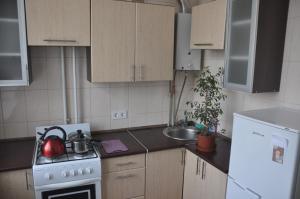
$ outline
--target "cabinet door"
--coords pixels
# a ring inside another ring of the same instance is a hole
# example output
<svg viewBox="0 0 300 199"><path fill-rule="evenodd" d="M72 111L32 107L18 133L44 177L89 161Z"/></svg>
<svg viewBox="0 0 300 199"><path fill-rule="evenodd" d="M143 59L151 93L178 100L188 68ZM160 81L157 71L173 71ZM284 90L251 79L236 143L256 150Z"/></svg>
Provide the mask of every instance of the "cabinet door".
<svg viewBox="0 0 300 199"><path fill-rule="evenodd" d="M174 38L174 28L175 8L166 6L156 5L137 3L136 14L136 49L135 64L136 68L135 73L135 81L148 81L169 80L173 79L173 60Z"/></svg>
<svg viewBox="0 0 300 199"><path fill-rule="evenodd" d="M201 178L201 163L202 163L200 158L191 152L187 150L186 152L185 161L184 179L183 198L184 199L197 199L201 198L201 194L204 192L203 187L204 182Z"/></svg>
<svg viewBox="0 0 300 199"><path fill-rule="evenodd" d="M115 172L106 174L103 175L102 187L103 199L120 199L137 198L144 195L145 186L145 168L139 168L141 169L136 169L119 172Z"/></svg>
<svg viewBox="0 0 300 199"><path fill-rule="evenodd" d="M184 160L184 155L185 149L171 149L173 150L168 150L156 152L152 152L147 154L146 167L146 197L144 198L151 199L181 199L182 197L183 176Z"/></svg>
<svg viewBox="0 0 300 199"><path fill-rule="evenodd" d="M28 72L27 63L28 65L27 54L26 29L25 24L25 18L24 1L20 0L2 0L0 3L0 86L16 86L27 85L29 84L28 77Z"/></svg>
<svg viewBox="0 0 300 199"><path fill-rule="evenodd" d="M110 0L91 0L92 8L92 15L91 22L92 20L91 43L91 82L115 82L134 81L135 36L135 3L129 2Z"/></svg>
<svg viewBox="0 0 300 199"><path fill-rule="evenodd" d="M27 23L28 41L28 45L37 46L90 46L90 0L26 0L26 15Z"/></svg>
<svg viewBox="0 0 300 199"><path fill-rule="evenodd" d="M191 49L224 49L224 44L225 26L226 16L227 0L216 0L208 3L201 4L192 8L192 17L191 40Z"/></svg>
<svg viewBox="0 0 300 199"><path fill-rule="evenodd" d="M229 0L229 7L227 26L226 51L225 49L225 79L224 86L231 89L252 92L253 77L254 69L254 60L256 40L256 35L258 4L258 0Z"/></svg>
<svg viewBox="0 0 300 199"><path fill-rule="evenodd" d="M26 172L31 173L31 170L15 170L17 171L1 172L0 175L0 188L1 198L14 199L21 199L19 198L26 199L33 199L34 197L34 193L33 189L29 186L27 182L28 178Z"/></svg>
<svg viewBox="0 0 300 199"><path fill-rule="evenodd" d="M226 189L227 179L227 175L208 163L204 161L202 161L202 166L201 164L202 169L203 187L203 191L201 195L201 198L206 199L225 199Z"/></svg>

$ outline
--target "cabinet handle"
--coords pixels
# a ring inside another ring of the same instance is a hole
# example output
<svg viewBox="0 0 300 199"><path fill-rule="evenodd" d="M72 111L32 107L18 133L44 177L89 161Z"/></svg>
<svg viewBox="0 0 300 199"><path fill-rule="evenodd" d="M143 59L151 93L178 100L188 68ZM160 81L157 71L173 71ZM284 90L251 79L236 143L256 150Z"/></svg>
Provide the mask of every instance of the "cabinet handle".
<svg viewBox="0 0 300 199"><path fill-rule="evenodd" d="M130 174L126 175L118 176L115 178L120 179L125 179L134 177L137 176L133 174Z"/></svg>
<svg viewBox="0 0 300 199"><path fill-rule="evenodd" d="M199 157L197 157L197 161L196 170L196 175L199 175L199 166L201 163Z"/></svg>
<svg viewBox="0 0 300 199"><path fill-rule="evenodd" d="M202 171L201 178L203 181L204 177L204 172L205 162L203 160L202 165Z"/></svg>
<svg viewBox="0 0 300 199"><path fill-rule="evenodd" d="M45 39L42 41L49 42L68 42L73 43L78 42L76 40L72 40L62 39Z"/></svg>
<svg viewBox="0 0 300 199"><path fill-rule="evenodd" d="M123 163L118 163L115 165L120 166L126 166L134 164L137 164L134 162L127 162Z"/></svg>
<svg viewBox="0 0 300 199"><path fill-rule="evenodd" d="M213 43L195 43L197 44L192 44L195 46L213 46Z"/></svg>
<svg viewBox="0 0 300 199"><path fill-rule="evenodd" d="M185 150L182 149L182 154L181 165L184 165L185 163Z"/></svg>

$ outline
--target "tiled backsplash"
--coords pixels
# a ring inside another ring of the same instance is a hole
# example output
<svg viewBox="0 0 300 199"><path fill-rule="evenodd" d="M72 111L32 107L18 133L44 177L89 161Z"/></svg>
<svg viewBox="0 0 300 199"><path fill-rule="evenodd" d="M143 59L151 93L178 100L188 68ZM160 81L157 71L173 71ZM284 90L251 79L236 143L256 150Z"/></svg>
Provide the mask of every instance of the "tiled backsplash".
<svg viewBox="0 0 300 199"><path fill-rule="evenodd" d="M230 136L232 127L233 113L238 111L279 106L285 106L297 109L300 109L300 36L300 0L290 0L290 5L287 28L284 57L284 61L282 71L280 92L276 93L270 93L254 94L230 91L225 89L228 97L224 105L224 114L221 120L221 128L224 128L228 130L228 135ZM215 69L220 66L224 66L224 51L205 51L205 65L211 66Z"/></svg>
<svg viewBox="0 0 300 199"><path fill-rule="evenodd" d="M76 48L76 58L78 102L79 117L81 122L90 122L93 130L100 130L139 126L168 123L169 113L169 82L165 81L159 82L129 83L99 83L93 84L87 81L87 68L86 63L85 48ZM1 87L0 110L0 138L7 138L33 136L35 131L34 130L36 126L45 125L59 124L63 123L63 104L62 91L60 47L30 47L31 55L33 78L33 82L27 87ZM73 97L73 86L71 48L66 46L65 53L68 118L70 118L70 122L74 122ZM123 120L111 120L111 111L121 111L128 110L128 118ZM182 80L183 75L181 73L179 80ZM187 84L192 85L191 81Z"/></svg>

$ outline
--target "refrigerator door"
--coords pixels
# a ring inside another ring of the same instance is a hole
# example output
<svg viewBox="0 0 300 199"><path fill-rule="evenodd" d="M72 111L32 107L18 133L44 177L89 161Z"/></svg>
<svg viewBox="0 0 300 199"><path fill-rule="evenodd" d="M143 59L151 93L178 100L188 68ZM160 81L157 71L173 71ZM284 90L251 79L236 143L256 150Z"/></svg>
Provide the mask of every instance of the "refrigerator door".
<svg viewBox="0 0 300 199"><path fill-rule="evenodd" d="M262 197L260 196L251 190L245 188L233 179L230 177L228 177L227 191L226 195L226 199L259 199Z"/></svg>
<svg viewBox="0 0 300 199"><path fill-rule="evenodd" d="M258 121L244 118L237 115L234 118L232 142L230 162L229 175L248 190L253 190L264 199L275 199L292 198L295 190L297 166L299 150L299 134L282 129L266 125ZM278 143L283 143L282 150L280 151L282 155L277 156L276 153Z"/></svg>

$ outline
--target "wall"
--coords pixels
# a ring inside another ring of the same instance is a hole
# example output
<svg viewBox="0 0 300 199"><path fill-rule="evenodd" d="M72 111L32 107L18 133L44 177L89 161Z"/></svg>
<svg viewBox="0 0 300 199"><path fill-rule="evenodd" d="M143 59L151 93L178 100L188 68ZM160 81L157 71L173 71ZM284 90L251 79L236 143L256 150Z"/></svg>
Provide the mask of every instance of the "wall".
<svg viewBox="0 0 300 199"><path fill-rule="evenodd" d="M92 84L87 81L86 70L86 65L85 48L76 48L76 66L78 77L77 87L78 95L78 104L81 122L90 122L93 130L100 130L121 128L167 123L169 111L169 85L168 81L162 82L130 83L118 83ZM60 61L60 47L30 47L31 55L33 77L33 81L29 87L2 87L0 91L0 138L8 138L34 136L36 126L59 124L63 123L62 87ZM72 66L71 52L71 48L67 47L65 53L67 87L68 115L70 122L74 122L73 103ZM120 110L128 110L128 119L122 120L111 120L111 111L118 111Z"/></svg>
<svg viewBox="0 0 300 199"><path fill-rule="evenodd" d="M297 109L300 109L300 36L300 0L290 0L290 4L287 28L284 57L284 61L282 71L280 92L276 93L252 94L241 92L235 92L224 89L228 97L223 106L224 108L224 114L221 118L221 128L224 128L228 130L228 135L230 136L232 127L233 113L238 111L272 107L277 106L285 106ZM205 65L210 66L215 70L218 66L224 66L224 51L205 51Z"/></svg>

